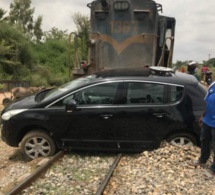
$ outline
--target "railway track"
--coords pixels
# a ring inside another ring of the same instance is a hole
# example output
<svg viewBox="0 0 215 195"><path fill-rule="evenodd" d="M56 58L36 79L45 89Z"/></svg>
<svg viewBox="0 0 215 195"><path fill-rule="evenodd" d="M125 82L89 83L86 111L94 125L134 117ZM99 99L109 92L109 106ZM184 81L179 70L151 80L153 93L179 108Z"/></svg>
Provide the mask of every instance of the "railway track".
<svg viewBox="0 0 215 195"><path fill-rule="evenodd" d="M102 195L104 191L106 186L107 186L108 182L110 179L114 171L120 160L122 155L120 154L119 154L114 161L108 172L105 177L101 183L99 188L98 189L96 193L96 195Z"/></svg>
<svg viewBox="0 0 215 195"><path fill-rule="evenodd" d="M26 187L30 186L32 182L33 182L37 179L49 169L53 164L54 163L58 160L64 156L64 151L59 151L56 155L51 158L50 159L48 162L42 165L38 168L30 175L19 184L12 189L12 190L7 193L9 195L16 195L21 193Z"/></svg>
<svg viewBox="0 0 215 195"><path fill-rule="evenodd" d="M31 187L31 185L42 177L44 177L44 176L48 169L49 169L54 165L61 159L63 158L65 153L62 151L61 151L51 158L45 163L39 167L34 171L25 179L22 181L7 193L7 195L11 195L26 194L25 190ZM113 158L112 163L113 164L109 165L104 176L99 178L99 185L95 193L95 189L93 194L99 195L102 195L112 175L120 160L122 155L120 154L119 154Z"/></svg>
<svg viewBox="0 0 215 195"><path fill-rule="evenodd" d="M190 167L188 163L190 159L197 158L197 154L199 153L199 148L192 147L182 148L166 145L154 151L145 151L140 154L135 154L129 155L123 154L123 156L96 154L67 153L63 158L58 161L55 161L45 174L40 175L38 179L33 183L29 182L30 188L20 183L13 189L9 191L4 191L4 195L13 193L19 195L34 195L43 194L54 195L59 194L68 195L72 194L77 195L97 195L101 194L105 195L116 194L120 195L131 194L186 194L201 195L203 194L214 195L215 188L213 187L214 179L206 182L204 182L202 175L204 171L201 167L197 168ZM21 185L22 192L19 193L16 187Z"/></svg>

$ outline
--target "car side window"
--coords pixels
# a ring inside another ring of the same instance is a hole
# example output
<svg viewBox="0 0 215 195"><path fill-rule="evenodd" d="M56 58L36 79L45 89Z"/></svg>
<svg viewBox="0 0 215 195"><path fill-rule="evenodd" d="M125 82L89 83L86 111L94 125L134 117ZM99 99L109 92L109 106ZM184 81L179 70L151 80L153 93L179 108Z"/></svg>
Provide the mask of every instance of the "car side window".
<svg viewBox="0 0 215 195"><path fill-rule="evenodd" d="M119 83L104 83L106 84L101 84L85 88L85 89L80 90L73 94L61 100L53 105L54 106L61 106L65 105L65 103L71 99L73 99L76 101L77 105L85 105L110 104L114 104L114 101L118 86Z"/></svg>
<svg viewBox="0 0 215 195"><path fill-rule="evenodd" d="M162 104L164 99L164 91L165 85L158 84L154 83L133 82L129 83L128 82L127 100L127 104Z"/></svg>
<svg viewBox="0 0 215 195"><path fill-rule="evenodd" d="M118 83L104 83L106 84L102 84L90 87L87 88L79 91L74 95L74 99L75 99L78 105L82 105L91 104L89 105L96 104L113 104L118 86Z"/></svg>
<svg viewBox="0 0 215 195"><path fill-rule="evenodd" d="M171 89L170 92L171 90L170 95L170 100L171 102L175 102L179 100L180 100L181 96L182 97L184 89L184 87L180 86L171 86L170 89Z"/></svg>

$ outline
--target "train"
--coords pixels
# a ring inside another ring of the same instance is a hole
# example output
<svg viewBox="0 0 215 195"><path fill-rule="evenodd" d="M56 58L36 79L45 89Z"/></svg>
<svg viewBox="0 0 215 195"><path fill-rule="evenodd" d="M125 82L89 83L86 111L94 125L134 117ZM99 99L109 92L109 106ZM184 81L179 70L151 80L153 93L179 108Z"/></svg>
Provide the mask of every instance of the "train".
<svg viewBox="0 0 215 195"><path fill-rule="evenodd" d="M161 15L163 11L162 5L152 0L95 0L86 5L90 8L90 28L88 44L88 58L85 62L83 59L80 63L74 63L72 73L75 77L90 74L94 72L107 69L144 67L155 66L172 67L173 51L174 50L175 30L176 21L174 17L170 17ZM78 53L76 46L75 53Z"/></svg>

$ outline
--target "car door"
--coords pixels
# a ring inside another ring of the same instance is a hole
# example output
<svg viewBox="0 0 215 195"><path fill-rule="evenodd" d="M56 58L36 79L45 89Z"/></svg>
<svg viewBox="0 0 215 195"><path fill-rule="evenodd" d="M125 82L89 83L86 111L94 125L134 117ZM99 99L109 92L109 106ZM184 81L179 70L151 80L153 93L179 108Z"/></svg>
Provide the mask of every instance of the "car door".
<svg viewBox="0 0 215 195"><path fill-rule="evenodd" d="M170 121L174 119L174 114L171 107L166 103L167 99L167 87L163 84L150 82L124 81L124 92L122 96L122 101L117 111L116 118L116 123L118 124L117 133L121 149L133 149L138 148L147 149L154 148L158 146L165 133L167 125Z"/></svg>
<svg viewBox="0 0 215 195"><path fill-rule="evenodd" d="M113 148L117 147L116 141L116 135L112 124L114 123L117 106L117 99L118 95L119 82L110 82L98 84L81 89L67 96L55 103L52 107L56 109L53 124L54 131L56 135L64 145L64 147L67 146L75 148L88 148L92 147L103 148ZM64 103L70 99L74 99L77 103L77 107L76 111L72 112L67 112L66 113Z"/></svg>

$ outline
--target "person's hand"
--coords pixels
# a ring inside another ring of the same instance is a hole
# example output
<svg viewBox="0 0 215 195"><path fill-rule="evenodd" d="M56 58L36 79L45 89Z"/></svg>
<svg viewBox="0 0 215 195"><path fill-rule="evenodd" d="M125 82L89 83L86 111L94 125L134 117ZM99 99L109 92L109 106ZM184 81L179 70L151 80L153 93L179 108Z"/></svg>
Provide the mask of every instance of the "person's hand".
<svg viewBox="0 0 215 195"><path fill-rule="evenodd" d="M203 116L201 116L198 121L198 125L201 127L202 126L202 122Z"/></svg>

